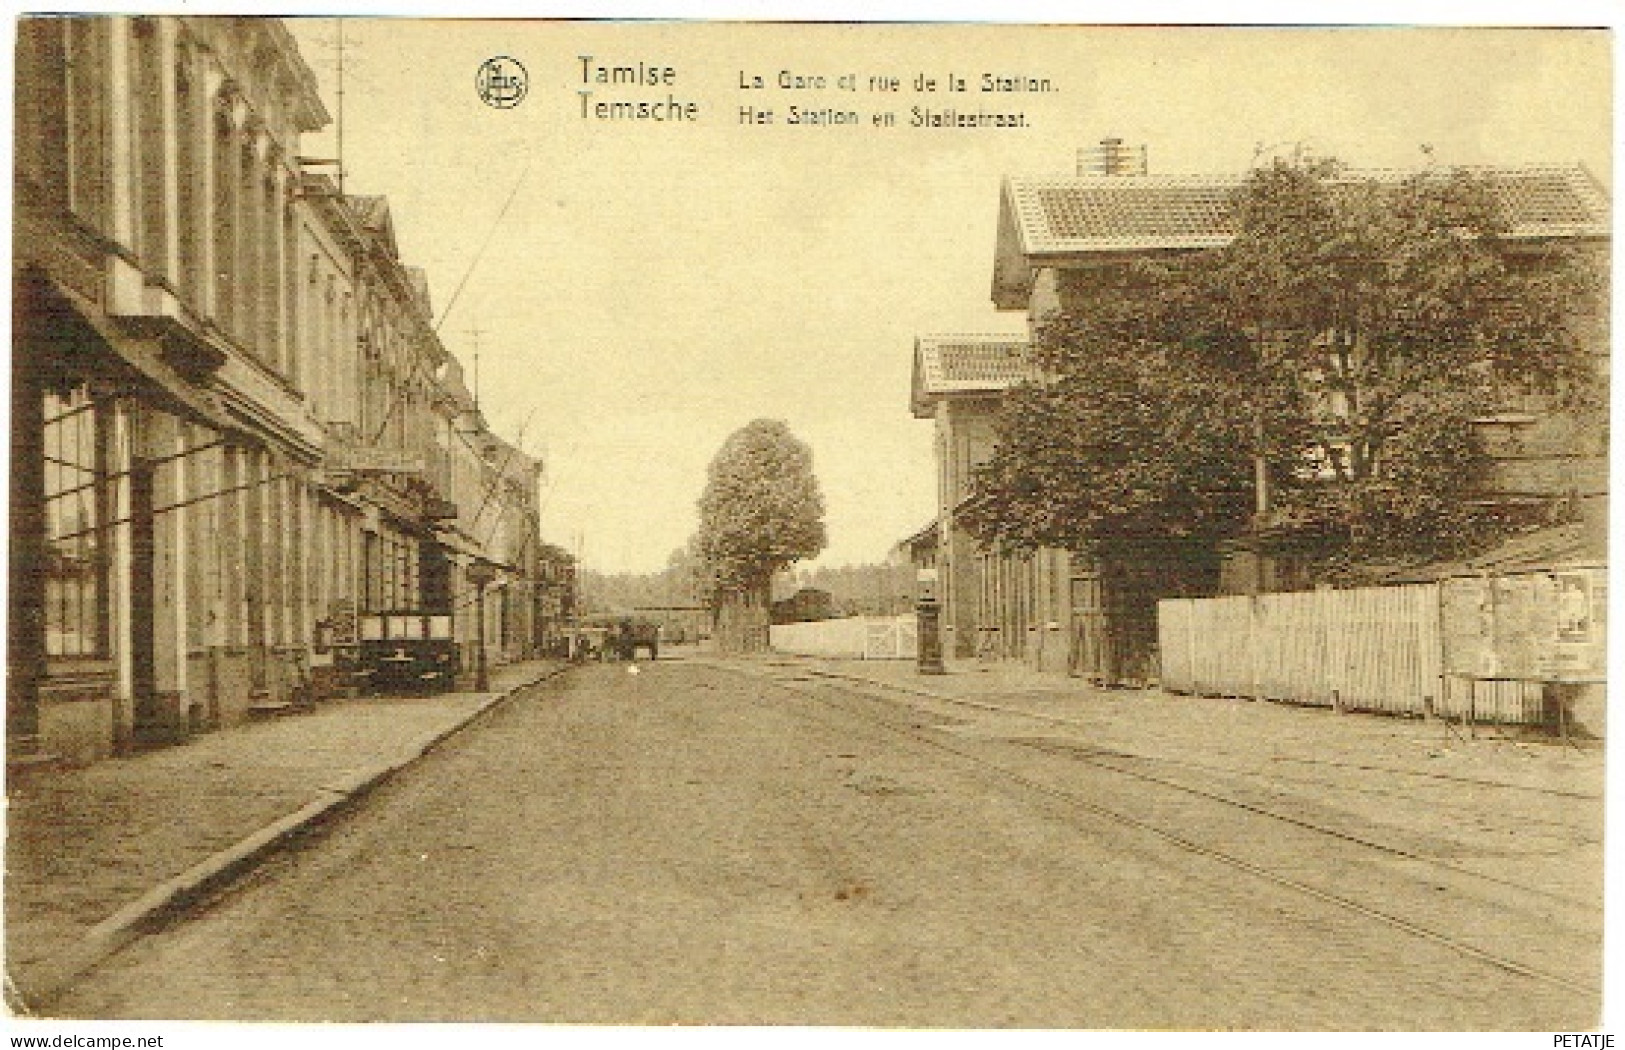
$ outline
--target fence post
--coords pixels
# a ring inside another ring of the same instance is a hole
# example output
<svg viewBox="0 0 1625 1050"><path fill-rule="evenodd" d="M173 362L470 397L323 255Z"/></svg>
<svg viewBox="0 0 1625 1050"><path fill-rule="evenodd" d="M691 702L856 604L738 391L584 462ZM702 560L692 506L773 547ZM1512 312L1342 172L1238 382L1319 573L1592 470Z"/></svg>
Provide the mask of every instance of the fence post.
<svg viewBox="0 0 1625 1050"><path fill-rule="evenodd" d="M1261 692L1259 668L1259 655L1262 633L1259 623L1261 617L1260 606L1262 598L1259 594L1249 595L1248 633L1246 647L1249 665L1248 674L1248 683L1249 699L1256 701L1261 698Z"/></svg>
<svg viewBox="0 0 1625 1050"><path fill-rule="evenodd" d="M1185 600L1185 688L1199 696L1201 691L1196 684L1196 634L1196 600Z"/></svg>

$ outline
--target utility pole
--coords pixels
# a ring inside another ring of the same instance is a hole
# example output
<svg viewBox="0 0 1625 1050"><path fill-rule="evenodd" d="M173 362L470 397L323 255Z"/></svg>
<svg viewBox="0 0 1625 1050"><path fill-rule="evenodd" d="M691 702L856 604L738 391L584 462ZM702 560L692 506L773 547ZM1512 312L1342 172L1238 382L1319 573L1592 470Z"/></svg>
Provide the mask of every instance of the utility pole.
<svg viewBox="0 0 1625 1050"><path fill-rule="evenodd" d="M480 384L479 361L479 337L483 334L484 330L475 327L464 331L472 338L473 388L472 392L475 408L479 409L479 392Z"/></svg>

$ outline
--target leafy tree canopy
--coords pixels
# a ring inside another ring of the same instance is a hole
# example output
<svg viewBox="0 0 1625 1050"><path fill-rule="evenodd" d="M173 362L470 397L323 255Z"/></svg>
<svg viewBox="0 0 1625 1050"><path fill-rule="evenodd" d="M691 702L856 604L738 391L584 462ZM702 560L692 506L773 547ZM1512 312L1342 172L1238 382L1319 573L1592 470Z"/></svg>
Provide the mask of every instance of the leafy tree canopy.
<svg viewBox="0 0 1625 1050"><path fill-rule="evenodd" d="M765 591L774 573L800 560L816 556L828 544L822 495L812 468L812 452L781 421L760 419L731 434L709 466L707 486L699 501L698 552L718 590Z"/></svg>
<svg viewBox="0 0 1625 1050"><path fill-rule="evenodd" d="M1503 507L1474 504L1489 462L1471 420L1517 396L1540 395L1553 407L1586 414L1600 410L1603 393L1573 325L1599 291L1598 271L1569 247L1510 245L1492 186L1472 173L1431 171L1404 179L1357 180L1327 162L1276 163L1253 173L1234 198L1236 237L1225 248L1068 274L1063 284L1065 310L1038 325L1034 356L1044 379L1007 395L995 457L979 476L981 497L971 508L972 527L1012 548L1052 545L1083 551L1123 537L1218 537L1284 521L1322 537L1329 570L1346 570L1360 562L1457 556L1523 523Z"/></svg>

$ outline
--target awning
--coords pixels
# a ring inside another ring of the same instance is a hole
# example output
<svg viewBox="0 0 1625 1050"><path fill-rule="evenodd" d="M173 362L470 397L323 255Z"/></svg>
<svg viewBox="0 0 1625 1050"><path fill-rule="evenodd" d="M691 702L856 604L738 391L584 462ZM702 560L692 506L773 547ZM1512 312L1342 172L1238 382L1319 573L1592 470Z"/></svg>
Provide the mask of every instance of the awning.
<svg viewBox="0 0 1625 1050"><path fill-rule="evenodd" d="M934 520L899 542L897 547L912 550L923 545L934 545L938 542L939 522Z"/></svg>
<svg viewBox="0 0 1625 1050"><path fill-rule="evenodd" d="M243 429L226 411L217 397L187 380L166 357L162 338L126 331L94 305L38 268L26 267L19 275L16 291L18 298L15 362L43 382L72 379L80 371L93 373L116 383L129 384L133 395L151 400L182 417L222 431L237 432Z"/></svg>
<svg viewBox="0 0 1625 1050"><path fill-rule="evenodd" d="M451 521L432 522L430 531L436 540L449 551L473 558L486 559L486 553L481 545Z"/></svg>

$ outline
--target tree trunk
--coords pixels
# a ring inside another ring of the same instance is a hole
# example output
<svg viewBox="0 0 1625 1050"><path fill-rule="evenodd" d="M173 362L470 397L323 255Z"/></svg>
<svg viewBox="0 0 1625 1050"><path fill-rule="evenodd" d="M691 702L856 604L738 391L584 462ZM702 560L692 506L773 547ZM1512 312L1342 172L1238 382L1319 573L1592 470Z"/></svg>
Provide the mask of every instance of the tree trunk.
<svg viewBox="0 0 1625 1050"><path fill-rule="evenodd" d="M766 599L767 587L763 585L746 588L721 590L717 594L717 604L714 608L714 636L717 652L723 654L741 654L767 652L769 645L769 606Z"/></svg>

